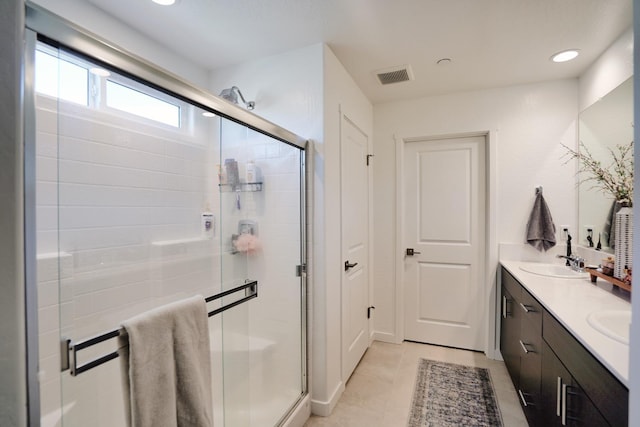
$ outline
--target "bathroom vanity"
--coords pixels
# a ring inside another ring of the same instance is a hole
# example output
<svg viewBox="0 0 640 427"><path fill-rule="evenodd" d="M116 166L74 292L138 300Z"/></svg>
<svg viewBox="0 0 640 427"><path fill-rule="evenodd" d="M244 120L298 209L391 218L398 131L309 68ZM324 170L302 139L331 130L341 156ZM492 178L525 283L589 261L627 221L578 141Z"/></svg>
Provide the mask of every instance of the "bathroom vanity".
<svg viewBox="0 0 640 427"><path fill-rule="evenodd" d="M628 332L617 328L616 323L624 325L631 308L629 302L591 283L588 274L571 276L535 274L527 271L532 263L513 261L501 261L501 328L500 349L530 426L628 426L628 371L629 357ZM599 322L607 316L607 322Z"/></svg>

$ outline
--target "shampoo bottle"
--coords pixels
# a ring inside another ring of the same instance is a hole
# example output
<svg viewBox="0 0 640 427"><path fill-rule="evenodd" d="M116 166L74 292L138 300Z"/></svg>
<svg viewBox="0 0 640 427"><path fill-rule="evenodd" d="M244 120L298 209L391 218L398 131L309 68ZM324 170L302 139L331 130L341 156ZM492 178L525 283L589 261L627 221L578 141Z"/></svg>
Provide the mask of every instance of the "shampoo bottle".
<svg viewBox="0 0 640 427"><path fill-rule="evenodd" d="M252 161L247 162L246 167L246 183L253 183L257 181L256 176L256 169L254 161L250 160Z"/></svg>

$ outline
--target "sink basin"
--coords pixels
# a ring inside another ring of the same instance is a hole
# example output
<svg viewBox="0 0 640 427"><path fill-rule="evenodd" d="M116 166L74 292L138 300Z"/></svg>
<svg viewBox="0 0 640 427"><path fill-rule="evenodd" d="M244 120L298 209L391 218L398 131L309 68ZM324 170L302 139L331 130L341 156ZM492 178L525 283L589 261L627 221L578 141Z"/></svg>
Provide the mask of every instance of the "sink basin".
<svg viewBox="0 0 640 427"><path fill-rule="evenodd" d="M587 321L594 329L615 340L624 344L629 344L629 338L631 318L631 310L603 310L590 313L587 317Z"/></svg>
<svg viewBox="0 0 640 427"><path fill-rule="evenodd" d="M588 277L590 273L584 272L579 272L572 270L568 267L563 265L538 263L531 263L531 264L520 266L520 269L527 272L539 275L550 277L568 279L583 279Z"/></svg>

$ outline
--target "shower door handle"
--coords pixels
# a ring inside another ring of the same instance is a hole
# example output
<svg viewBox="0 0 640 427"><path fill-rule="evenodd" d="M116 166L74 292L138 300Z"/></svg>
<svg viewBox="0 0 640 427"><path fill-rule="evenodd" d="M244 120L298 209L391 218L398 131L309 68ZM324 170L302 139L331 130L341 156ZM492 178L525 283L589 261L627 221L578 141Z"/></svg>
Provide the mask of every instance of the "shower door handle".
<svg viewBox="0 0 640 427"><path fill-rule="evenodd" d="M347 271L351 268L355 267L358 263L356 262L351 264L347 259L344 264L344 270Z"/></svg>

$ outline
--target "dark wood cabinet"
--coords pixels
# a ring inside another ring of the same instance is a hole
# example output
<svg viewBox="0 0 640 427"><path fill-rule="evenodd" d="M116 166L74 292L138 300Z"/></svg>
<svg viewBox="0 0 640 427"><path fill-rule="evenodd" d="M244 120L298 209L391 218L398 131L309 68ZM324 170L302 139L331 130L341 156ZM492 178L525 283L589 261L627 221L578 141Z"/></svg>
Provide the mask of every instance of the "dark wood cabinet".
<svg viewBox="0 0 640 427"><path fill-rule="evenodd" d="M543 340L567 369L573 378L573 384L579 385L579 390L588 397L602 415L608 424L615 427L628 425L628 389L604 366L562 325L546 310L543 314ZM580 401L576 397L575 401Z"/></svg>
<svg viewBox="0 0 640 427"><path fill-rule="evenodd" d="M628 426L628 389L619 381L563 326L503 267L501 276L502 280L501 330L500 343L501 353L518 394L529 425L534 426L586 426L590 427L609 426Z"/></svg>
<svg viewBox="0 0 640 427"><path fill-rule="evenodd" d="M501 351L511 377L519 396L525 414L530 425L536 425L538 413L540 388L542 325L541 306L506 270L503 275L503 286L501 334Z"/></svg>
<svg viewBox="0 0 640 427"><path fill-rule="evenodd" d="M519 386L520 364L520 354L522 351L519 344L520 336L521 310L514 310L516 302L512 295L506 289L503 284L502 295L502 313L500 345L502 356L515 387L517 390Z"/></svg>
<svg viewBox="0 0 640 427"><path fill-rule="evenodd" d="M540 412L540 425L552 427L563 426L605 427L609 425L595 405L588 397L579 384L548 345L543 341L542 357L541 400L541 407L545 409Z"/></svg>

